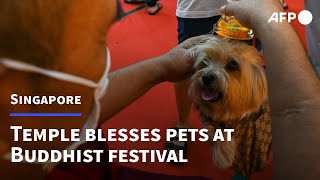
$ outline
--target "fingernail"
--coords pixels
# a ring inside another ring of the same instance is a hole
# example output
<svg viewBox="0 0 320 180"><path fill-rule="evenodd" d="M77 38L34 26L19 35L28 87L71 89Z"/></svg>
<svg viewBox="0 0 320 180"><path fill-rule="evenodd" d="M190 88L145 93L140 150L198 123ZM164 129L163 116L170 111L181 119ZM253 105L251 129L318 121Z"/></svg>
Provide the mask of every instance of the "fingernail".
<svg viewBox="0 0 320 180"><path fill-rule="evenodd" d="M225 11L226 5L225 5L221 7L220 10L220 14L224 15L225 13Z"/></svg>

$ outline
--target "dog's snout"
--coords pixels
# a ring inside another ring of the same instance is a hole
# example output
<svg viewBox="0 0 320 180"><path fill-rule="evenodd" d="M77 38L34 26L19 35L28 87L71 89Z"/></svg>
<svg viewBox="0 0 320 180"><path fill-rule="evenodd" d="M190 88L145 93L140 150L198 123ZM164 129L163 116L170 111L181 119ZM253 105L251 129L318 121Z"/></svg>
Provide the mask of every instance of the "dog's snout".
<svg viewBox="0 0 320 180"><path fill-rule="evenodd" d="M207 74L202 76L202 80L205 86L208 86L215 80L215 76L213 75Z"/></svg>

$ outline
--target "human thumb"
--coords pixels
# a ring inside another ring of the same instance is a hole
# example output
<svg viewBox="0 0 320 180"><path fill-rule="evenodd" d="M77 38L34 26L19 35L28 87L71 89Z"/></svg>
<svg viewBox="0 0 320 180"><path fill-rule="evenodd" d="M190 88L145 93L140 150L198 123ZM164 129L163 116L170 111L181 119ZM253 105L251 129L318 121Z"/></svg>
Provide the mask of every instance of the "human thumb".
<svg viewBox="0 0 320 180"><path fill-rule="evenodd" d="M239 4L239 2L237 1L233 2L229 2L229 3L225 5L220 8L220 13L223 15L230 16L234 16L235 10L238 6Z"/></svg>

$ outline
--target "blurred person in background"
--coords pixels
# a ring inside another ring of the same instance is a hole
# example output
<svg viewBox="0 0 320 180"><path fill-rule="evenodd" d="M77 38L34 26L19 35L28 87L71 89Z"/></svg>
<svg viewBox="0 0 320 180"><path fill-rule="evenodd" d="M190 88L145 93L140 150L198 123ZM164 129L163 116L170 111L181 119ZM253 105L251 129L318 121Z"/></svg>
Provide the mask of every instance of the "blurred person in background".
<svg viewBox="0 0 320 180"><path fill-rule="evenodd" d="M160 1L158 0L123 0L126 2L124 3L131 4L144 4L144 2L147 6L147 10L150 15L154 15L158 13L162 8L162 5Z"/></svg>

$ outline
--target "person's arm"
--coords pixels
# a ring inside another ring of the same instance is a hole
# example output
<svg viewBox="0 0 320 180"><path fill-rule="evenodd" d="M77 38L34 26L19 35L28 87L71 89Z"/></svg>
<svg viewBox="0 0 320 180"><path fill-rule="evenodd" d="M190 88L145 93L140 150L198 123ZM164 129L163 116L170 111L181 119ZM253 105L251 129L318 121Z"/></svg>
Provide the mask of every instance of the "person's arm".
<svg viewBox="0 0 320 180"><path fill-rule="evenodd" d="M104 122L133 102L140 97L151 88L160 83L166 81L174 82L186 79L188 77L192 74L193 64L192 58L190 56L187 52L188 48L203 38L203 36L191 38L178 46L165 55L148 60L142 61L138 63L110 73L109 78L110 83L107 89L106 95L102 99L102 110L100 122Z"/></svg>
<svg viewBox="0 0 320 180"><path fill-rule="evenodd" d="M320 177L320 149L320 82L307 57L306 53L300 40L293 28L289 23L267 23L273 12L280 12L278 6L271 0L243 0L237 2L231 3L220 10L227 15L233 15L242 23L255 30L262 42L266 59L266 71L268 82L269 96L271 107L273 145L273 168L274 166L273 177L276 179L314 179Z"/></svg>
<svg viewBox="0 0 320 180"><path fill-rule="evenodd" d="M267 26L261 28L261 32L266 32L260 35L263 45L266 58L267 75L271 108L273 142L274 174L277 179L314 179L319 177L320 173L320 161L313 161L320 159L320 88L319 80L307 57L301 42L291 25L286 22L280 25L274 24L272 28Z"/></svg>

